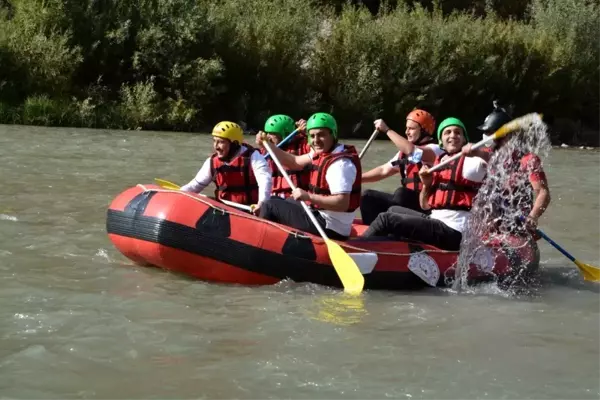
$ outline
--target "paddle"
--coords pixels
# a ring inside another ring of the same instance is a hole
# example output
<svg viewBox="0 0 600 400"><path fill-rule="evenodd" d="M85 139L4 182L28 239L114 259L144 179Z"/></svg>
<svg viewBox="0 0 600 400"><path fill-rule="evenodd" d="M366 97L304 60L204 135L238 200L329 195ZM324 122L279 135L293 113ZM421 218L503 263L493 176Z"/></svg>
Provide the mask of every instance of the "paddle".
<svg viewBox="0 0 600 400"><path fill-rule="evenodd" d="M600 268L589 264L584 263L576 259L569 253L546 235L541 230L537 229L536 232L564 255L570 260L575 263L582 273L585 280L593 282L600 282Z"/></svg>
<svg viewBox="0 0 600 400"><path fill-rule="evenodd" d="M575 263L582 273L585 280L593 282L600 282L600 268L589 264L584 263L576 259L569 253L554 241L538 228L537 227L536 233L543 238L555 248L559 251L570 260ZM525 221L525 217L521 217L521 221Z"/></svg>
<svg viewBox="0 0 600 400"><path fill-rule="evenodd" d="M325 232L318 222L308 206L304 201L300 201L304 210L325 242L327 247L330 259L344 287L345 291L351 294L360 294L364 285L364 278L354 260L344 251L340 245L328 238ZM296 188L288 174L274 153L268 141L263 141L264 146L291 188L295 190Z"/></svg>
<svg viewBox="0 0 600 400"><path fill-rule="evenodd" d="M365 154L367 150L370 146L372 142L377 136L379 132L379 130L377 129L375 129L365 146L361 151L359 155L359 159L362 159L363 155Z"/></svg>
<svg viewBox="0 0 600 400"><path fill-rule="evenodd" d="M495 133L475 144L471 147L473 150L483 146L487 143L501 138L505 136L509 133L515 130L526 126L531 123L541 121L542 115L535 113L531 113L515 119L507 123L498 129ZM463 153L459 152L458 153L429 169L429 172L433 172L442 168L461 157Z"/></svg>
<svg viewBox="0 0 600 400"><path fill-rule="evenodd" d="M280 148L292 139L299 131L300 130L296 129L287 136L280 142L277 145L278 148ZM271 154L266 154L264 157L265 160L267 160L270 155Z"/></svg>
<svg viewBox="0 0 600 400"><path fill-rule="evenodd" d="M181 189L180 188L180 186L176 184L169 181L158 178L154 178L155 182L160 186L166 189L177 190Z"/></svg>
<svg viewBox="0 0 600 400"><path fill-rule="evenodd" d="M282 141L277 144L277 147L280 148L292 139L299 131L300 130L296 129L287 136ZM352 132L353 133L355 133L362 125L362 121L359 121L358 123L354 125ZM374 137L373 137L366 146L363 150L363 153L367 149ZM270 158L270 154L266 154L264 157L265 161L269 156ZM374 135L376 136L375 133L374 131ZM361 151L361 155L362 157L362 153Z"/></svg>
<svg viewBox="0 0 600 400"><path fill-rule="evenodd" d="M155 178L155 182L160 186L166 189L175 190L179 190L180 186L176 184L169 181L158 178ZM253 211L253 207L230 201L223 199L216 199L219 201L230 206L234 207L251 212ZM209 197L202 194L198 195L205 197Z"/></svg>

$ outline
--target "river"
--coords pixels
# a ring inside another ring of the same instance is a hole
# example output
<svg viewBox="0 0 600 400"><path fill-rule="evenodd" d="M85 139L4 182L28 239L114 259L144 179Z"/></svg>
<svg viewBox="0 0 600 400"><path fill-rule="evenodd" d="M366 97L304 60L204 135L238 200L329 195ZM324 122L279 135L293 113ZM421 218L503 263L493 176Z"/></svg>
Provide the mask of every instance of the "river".
<svg viewBox="0 0 600 400"><path fill-rule="evenodd" d="M126 188L159 177L183 184L192 179L210 151L210 136L177 133L0 126L0 156L2 167L0 206L0 398L182 399L186 398L399 399L515 398L596 399L600 397L600 285L584 282L577 268L549 245L541 242L541 283L525 294L507 295L490 284L459 294L447 289L430 289L415 293L365 291L364 308L348 325L322 317L336 291L321 286L285 282L269 287L248 287L202 283L156 269L134 266L111 245L105 230L106 208L114 197ZM539 226L580 260L596 265L600 263L599 154L596 150L553 150L545 163L551 187L552 204ZM395 153L389 141L375 141L364 158L364 169L386 162ZM393 190L397 182L394 178L368 186ZM361 149L364 141L351 141Z"/></svg>

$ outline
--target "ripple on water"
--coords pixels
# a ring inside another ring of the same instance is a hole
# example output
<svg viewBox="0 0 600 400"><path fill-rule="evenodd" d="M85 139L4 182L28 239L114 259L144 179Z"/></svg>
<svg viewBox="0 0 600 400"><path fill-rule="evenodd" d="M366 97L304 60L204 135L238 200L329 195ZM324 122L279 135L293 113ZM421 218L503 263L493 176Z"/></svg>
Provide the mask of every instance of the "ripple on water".
<svg viewBox="0 0 600 400"><path fill-rule="evenodd" d="M134 266L113 247L105 232L106 205L126 187L151 180L149 171L162 161L177 159L176 163L160 163L164 176L178 182L191 178L199 166L198 152L210 153L210 142L189 134L0 127L0 155L5 163L6 184L0 196L0 238L0 268L0 341L0 385L3 398L413 398L598 398L598 293L582 283L579 272L549 246L543 247L542 282L536 296L505 296L486 284L458 294L431 288L417 293L365 292L357 302L346 299L339 290L285 281L270 287L246 287L198 282L159 270ZM582 174L580 185L591 189L575 199L572 195L572 161L570 156L552 165L553 211L545 213L543 224L549 235L585 261L597 263L597 224L583 224L575 231L567 229L571 220L591 221L589 210L598 210L597 181L592 174ZM389 145L373 143L372 167L391 158ZM577 166L597 171L597 157L581 154ZM391 179L380 182L377 188L392 193L398 181Z"/></svg>

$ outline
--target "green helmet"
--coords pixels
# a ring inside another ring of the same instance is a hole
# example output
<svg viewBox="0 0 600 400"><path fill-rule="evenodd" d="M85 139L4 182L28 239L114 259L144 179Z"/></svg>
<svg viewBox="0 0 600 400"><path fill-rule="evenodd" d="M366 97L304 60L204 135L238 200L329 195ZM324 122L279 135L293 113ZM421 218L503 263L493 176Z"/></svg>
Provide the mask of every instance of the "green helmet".
<svg viewBox="0 0 600 400"><path fill-rule="evenodd" d="M460 119L454 117L450 117L443 120L440 124L437 131L437 136L440 148L443 148L441 137L443 130L450 126L457 126L462 128L465 138L469 143L469 139L466 127Z"/></svg>
<svg viewBox="0 0 600 400"><path fill-rule="evenodd" d="M338 132L336 120L335 121L334 117L327 113L315 113L308 119L306 127L307 132L313 129L321 128L325 128L329 129L336 140L337 140L338 136Z"/></svg>
<svg viewBox="0 0 600 400"><path fill-rule="evenodd" d="M264 130L265 133L278 135L282 139L287 136L293 131L295 130L295 122L291 117L281 114L271 116L265 123Z"/></svg>

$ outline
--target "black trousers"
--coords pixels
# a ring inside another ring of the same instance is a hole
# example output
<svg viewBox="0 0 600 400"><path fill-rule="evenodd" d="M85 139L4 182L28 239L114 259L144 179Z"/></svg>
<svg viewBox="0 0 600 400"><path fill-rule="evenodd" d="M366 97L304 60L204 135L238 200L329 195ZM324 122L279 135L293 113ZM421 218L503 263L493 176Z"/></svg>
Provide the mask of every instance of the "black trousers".
<svg viewBox="0 0 600 400"><path fill-rule="evenodd" d="M424 213L429 213L421 209L419 201L419 193L410 189L400 187L392 194L371 189L365 190L361 198L361 203L360 208L363 224L370 225L380 213L387 211L391 206L400 206Z"/></svg>
<svg viewBox="0 0 600 400"><path fill-rule="evenodd" d="M259 216L262 218L313 234L319 235L318 231L305 211L300 203L291 198L285 199L272 197L261 205ZM335 240L347 240L348 236L343 236L336 232L326 228L326 222L318 211L312 209L312 212L319 224L324 230L328 237Z"/></svg>
<svg viewBox="0 0 600 400"><path fill-rule="evenodd" d="M401 207L391 207L389 211L380 213L372 223L363 235L364 237L383 236L391 236L399 240L403 240L416 241L434 246L441 249L453 251L459 250L462 237L461 232L454 230L441 221L435 219L431 219L428 215L417 212L413 210Z"/></svg>

